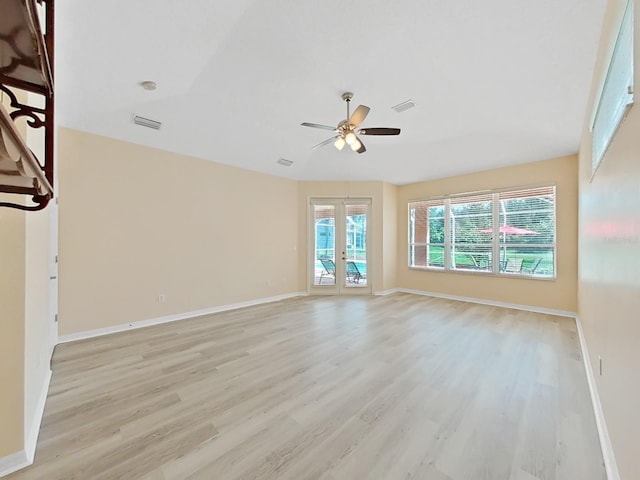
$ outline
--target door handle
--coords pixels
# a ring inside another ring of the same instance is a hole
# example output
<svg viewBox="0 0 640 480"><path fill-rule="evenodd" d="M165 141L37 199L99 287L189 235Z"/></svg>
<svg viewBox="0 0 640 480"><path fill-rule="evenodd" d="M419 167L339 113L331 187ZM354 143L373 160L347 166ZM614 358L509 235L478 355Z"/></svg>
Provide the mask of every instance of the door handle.
<svg viewBox="0 0 640 480"><path fill-rule="evenodd" d="M51 276L49 277L51 281L52 280L57 279L57 276L53 275L55 276Z"/></svg>

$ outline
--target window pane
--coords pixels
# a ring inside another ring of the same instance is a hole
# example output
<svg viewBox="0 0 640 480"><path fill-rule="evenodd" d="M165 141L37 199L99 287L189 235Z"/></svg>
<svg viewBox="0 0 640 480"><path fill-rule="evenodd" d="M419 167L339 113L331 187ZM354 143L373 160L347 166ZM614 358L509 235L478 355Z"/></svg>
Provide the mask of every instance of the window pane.
<svg viewBox="0 0 640 480"><path fill-rule="evenodd" d="M335 207L331 205L314 205L315 239L315 266L314 285L335 285Z"/></svg>
<svg viewBox="0 0 640 480"><path fill-rule="evenodd" d="M427 221L427 206L417 201L416 204L412 205L410 217L411 219L411 243L426 243Z"/></svg>
<svg viewBox="0 0 640 480"><path fill-rule="evenodd" d="M451 268L458 270L491 270L491 255L492 209L491 197L485 196L471 199L474 201L462 203L461 199L457 199L452 203L450 211Z"/></svg>
<svg viewBox="0 0 640 480"><path fill-rule="evenodd" d="M428 259L428 267L444 268L444 243L439 245L427 245Z"/></svg>
<svg viewBox="0 0 640 480"><path fill-rule="evenodd" d="M423 201L409 202L409 265L415 267L427 267L444 268L444 256L445 218L445 207L442 199L432 201Z"/></svg>
<svg viewBox="0 0 640 480"><path fill-rule="evenodd" d="M629 105L633 104L633 74L634 70L633 61L634 54L633 47L633 20L634 16L633 7L633 0L629 0L622 21L603 87L601 92L592 128L592 171L595 172L603 157Z"/></svg>
<svg viewBox="0 0 640 480"><path fill-rule="evenodd" d="M501 245L500 260L500 272L504 274L518 274L530 276L545 277L551 277L555 276L554 265L554 247L534 247L523 245Z"/></svg>
<svg viewBox="0 0 640 480"><path fill-rule="evenodd" d="M410 248L409 257L409 265L415 267L429 267L444 268L444 244L436 245L429 245L412 245Z"/></svg>
<svg viewBox="0 0 640 480"><path fill-rule="evenodd" d="M504 198L501 194L499 219L500 243L539 244L552 244L555 240L555 195L553 189L549 187L548 191L539 191L542 189L534 189L527 191L521 191L521 196Z"/></svg>
<svg viewBox="0 0 640 480"><path fill-rule="evenodd" d="M492 249L491 245L481 244L470 245L466 244L460 245L453 245L451 268L457 270L488 271L492 271Z"/></svg>
<svg viewBox="0 0 640 480"><path fill-rule="evenodd" d="M444 205L429 207L428 210L428 243L444 243L445 213Z"/></svg>
<svg viewBox="0 0 640 480"><path fill-rule="evenodd" d="M427 266L427 245L412 245L410 251L410 258L409 262L410 266L423 267Z"/></svg>
<svg viewBox="0 0 640 480"><path fill-rule="evenodd" d="M504 274L516 274L545 277L555 277L554 265L555 239L555 188L550 186L541 188L500 193L500 205L499 224L500 272Z"/></svg>
<svg viewBox="0 0 640 480"><path fill-rule="evenodd" d="M367 217L368 205L361 205L351 204L345 206L346 216L345 220L346 246L345 254L346 256L346 261L344 265L345 271L345 287L351 287L355 286L362 287L367 285L367 259L366 255L367 223Z"/></svg>

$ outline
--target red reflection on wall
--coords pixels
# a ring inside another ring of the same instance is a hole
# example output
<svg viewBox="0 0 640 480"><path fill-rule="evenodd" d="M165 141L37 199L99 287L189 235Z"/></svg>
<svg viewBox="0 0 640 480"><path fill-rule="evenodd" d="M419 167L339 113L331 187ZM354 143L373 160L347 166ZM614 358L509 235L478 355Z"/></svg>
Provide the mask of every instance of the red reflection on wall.
<svg viewBox="0 0 640 480"><path fill-rule="evenodd" d="M600 222L592 221L588 223L584 226L584 233L594 240L603 240L608 242L615 241L620 241L634 243L640 242L640 220L636 219L625 219L621 220L608 220Z"/></svg>

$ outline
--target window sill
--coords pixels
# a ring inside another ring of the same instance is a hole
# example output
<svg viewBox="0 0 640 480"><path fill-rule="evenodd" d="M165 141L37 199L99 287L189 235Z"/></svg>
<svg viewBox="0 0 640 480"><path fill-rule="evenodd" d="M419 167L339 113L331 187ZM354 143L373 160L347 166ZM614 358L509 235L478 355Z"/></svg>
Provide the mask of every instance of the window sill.
<svg viewBox="0 0 640 480"><path fill-rule="evenodd" d="M445 270L444 268L432 267L428 267L408 266L409 270L438 273L448 273L458 275L458 274L467 275L487 277L500 278L522 279L526 280L555 281L557 280L557 276L542 276L528 275L520 273L497 273L481 270L471 270L473 269L465 270Z"/></svg>

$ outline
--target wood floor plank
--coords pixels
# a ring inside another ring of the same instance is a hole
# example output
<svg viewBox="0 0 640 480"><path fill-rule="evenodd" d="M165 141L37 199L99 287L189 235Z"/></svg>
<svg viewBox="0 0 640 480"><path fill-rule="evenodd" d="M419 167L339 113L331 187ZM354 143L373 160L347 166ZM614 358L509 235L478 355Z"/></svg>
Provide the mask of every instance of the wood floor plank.
<svg viewBox="0 0 640 480"><path fill-rule="evenodd" d="M483 480L606 480L574 321L567 318L455 301L405 294L376 297L312 297L292 299L60 345L54 354L52 379L34 465L6 478L33 480L153 480L212 479L345 480L362 479Z"/></svg>

